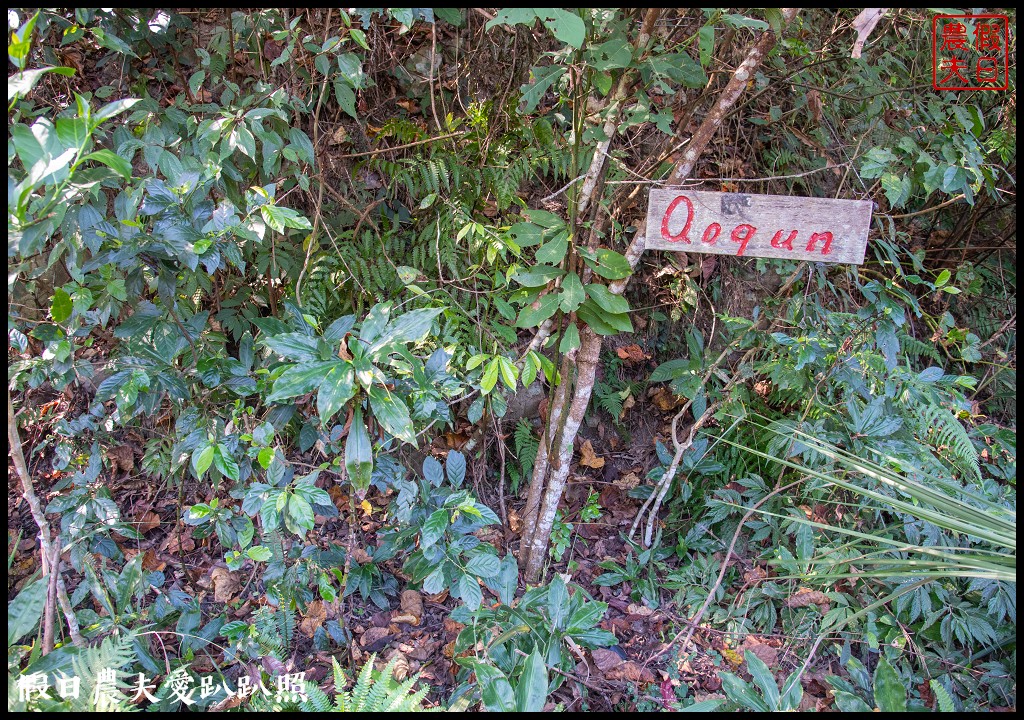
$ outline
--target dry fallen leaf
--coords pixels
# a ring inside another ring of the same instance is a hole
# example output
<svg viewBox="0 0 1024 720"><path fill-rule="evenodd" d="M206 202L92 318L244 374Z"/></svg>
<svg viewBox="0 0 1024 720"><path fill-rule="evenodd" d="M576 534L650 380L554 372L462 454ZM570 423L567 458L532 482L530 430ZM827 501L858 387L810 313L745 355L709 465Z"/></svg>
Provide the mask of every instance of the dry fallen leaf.
<svg viewBox="0 0 1024 720"><path fill-rule="evenodd" d="M648 683L655 682L656 678L652 671L631 660L628 660L604 674L608 680L624 680L636 683Z"/></svg>
<svg viewBox="0 0 1024 720"><path fill-rule="evenodd" d="M593 448L591 441L587 440L581 448L581 454L580 465L596 469L604 467L606 461L602 458L597 456Z"/></svg>
<svg viewBox="0 0 1024 720"><path fill-rule="evenodd" d="M313 600L308 605L306 611L305 616L299 625L299 629L306 637L312 637L315 633L323 624L326 618L326 613L324 605L321 600Z"/></svg>
<svg viewBox="0 0 1024 720"><path fill-rule="evenodd" d="M622 476L614 481L614 485L624 490L629 490L636 487L640 484L641 479L636 472L631 472Z"/></svg>
<svg viewBox="0 0 1024 720"><path fill-rule="evenodd" d="M423 614L423 605L422 598L419 592L415 590L407 590L402 592L400 609L391 620L396 623L405 623L413 625L419 625Z"/></svg>
<svg viewBox="0 0 1024 720"><path fill-rule="evenodd" d="M160 525L161 520L159 515L152 511L147 511L137 518L136 523L137 530L143 534L147 533Z"/></svg>
<svg viewBox="0 0 1024 720"><path fill-rule="evenodd" d="M595 664L600 671L606 674L626 662L617 652L609 649L601 648L597 648L592 651L592 656Z"/></svg>
<svg viewBox="0 0 1024 720"><path fill-rule="evenodd" d="M635 343L621 347L616 348L616 353L620 359L626 360L628 364L637 364L649 359L650 355L646 354L639 345Z"/></svg>
<svg viewBox="0 0 1024 720"><path fill-rule="evenodd" d="M785 605L791 608L806 607L812 604L818 605L821 612L827 612L830 606L830 600L823 592L812 590L808 588L800 588L796 593L785 600Z"/></svg>
<svg viewBox="0 0 1024 720"><path fill-rule="evenodd" d="M219 602L227 603L232 599L238 591L241 584L239 574L228 571L226 568L216 567L211 571L211 577L214 590L214 599Z"/></svg>

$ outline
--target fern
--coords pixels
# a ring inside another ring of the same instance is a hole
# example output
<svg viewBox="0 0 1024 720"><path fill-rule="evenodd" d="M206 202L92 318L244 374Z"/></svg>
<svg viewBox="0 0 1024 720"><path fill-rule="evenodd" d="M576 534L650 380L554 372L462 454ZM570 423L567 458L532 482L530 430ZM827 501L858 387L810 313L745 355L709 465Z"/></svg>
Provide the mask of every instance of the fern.
<svg viewBox="0 0 1024 720"><path fill-rule="evenodd" d="M966 430L960 421L952 412L938 405L932 405L923 409L920 425L930 444L940 453L947 451L953 454L952 463L962 471L971 473L977 481L981 479L981 474L978 454Z"/></svg>
<svg viewBox="0 0 1024 720"><path fill-rule="evenodd" d="M334 669L334 681L337 692L332 705L328 696L312 682L306 682L306 699L300 707L307 712L363 712L369 713L392 712L413 712L429 710L422 705L430 686L414 691L413 687L418 680L418 675L399 682L393 677L398 658L394 658L379 672L373 668L376 655L371 655L358 675L355 686L349 691L341 690L347 683L347 679L337 660L332 658Z"/></svg>

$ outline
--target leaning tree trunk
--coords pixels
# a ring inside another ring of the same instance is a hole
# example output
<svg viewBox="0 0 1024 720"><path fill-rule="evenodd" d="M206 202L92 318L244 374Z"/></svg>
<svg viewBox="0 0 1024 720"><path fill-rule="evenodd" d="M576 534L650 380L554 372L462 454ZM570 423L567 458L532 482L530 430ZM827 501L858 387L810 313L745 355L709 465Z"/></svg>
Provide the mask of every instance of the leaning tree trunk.
<svg viewBox="0 0 1024 720"><path fill-rule="evenodd" d="M519 561L526 581L533 584L540 580L556 513L568 477L576 435L592 395L601 348L601 337L585 326L580 328L581 345L577 350L566 354L562 361L561 384L555 388L550 404L548 424L542 436L524 512L524 531ZM729 82L690 140L687 149L670 176L671 182L679 185L690 176L699 158L746 87L754 72L775 43L775 32L767 30L750 46L744 59L732 74ZM606 138L597 149L581 190L577 216L582 219L605 170L604 159L612 138L617 130L619 111L633 82L634 73L625 73L620 79L612 96L612 107L604 128ZM632 269L637 266L645 244L646 222L642 220L625 255ZM642 29L634 45L637 58L647 46L660 9L651 9L646 13ZM609 284L611 293L622 294L628 282L628 278ZM782 10L784 24L791 22L797 14L796 8Z"/></svg>

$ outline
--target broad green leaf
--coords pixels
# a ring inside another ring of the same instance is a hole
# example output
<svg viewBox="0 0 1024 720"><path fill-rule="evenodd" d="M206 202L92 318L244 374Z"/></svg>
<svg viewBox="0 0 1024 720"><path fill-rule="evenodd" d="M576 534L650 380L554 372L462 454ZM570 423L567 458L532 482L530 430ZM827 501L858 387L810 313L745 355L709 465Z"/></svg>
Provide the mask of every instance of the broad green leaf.
<svg viewBox="0 0 1024 720"><path fill-rule="evenodd" d="M539 362L535 357L534 351L530 351L523 360L523 367L521 375L521 381L524 388L529 387L535 379L540 366Z"/></svg>
<svg viewBox="0 0 1024 720"><path fill-rule="evenodd" d="M379 386L375 385L368 388L368 394L372 411L375 418L390 434L403 441L412 444L416 442L414 429L408 407L402 397Z"/></svg>
<svg viewBox="0 0 1024 720"><path fill-rule="evenodd" d="M536 265L525 271L518 272L512 275L512 279L524 286L529 287L541 287L553 280L564 275L565 271L557 267L542 265Z"/></svg>
<svg viewBox="0 0 1024 720"><path fill-rule="evenodd" d="M522 674L515 691L516 703L516 710L520 712L542 712L548 693L548 672L539 650L535 647L525 663Z"/></svg>
<svg viewBox="0 0 1024 720"><path fill-rule="evenodd" d="M571 634L592 629L601 621L607 610L607 604L602 602L588 602L571 614L566 623L566 631Z"/></svg>
<svg viewBox="0 0 1024 720"><path fill-rule="evenodd" d="M628 315L608 313L588 298L577 311L577 317L585 323L596 333L602 335L611 335L621 332L634 332Z"/></svg>
<svg viewBox="0 0 1024 720"><path fill-rule="evenodd" d="M577 49L582 48L586 35L586 29L582 18L573 11L559 8L534 8L534 10L548 29L554 34L557 39Z"/></svg>
<svg viewBox="0 0 1024 720"><path fill-rule="evenodd" d="M751 710L763 712L773 711L749 685L732 673L718 673L722 683L722 688L729 699Z"/></svg>
<svg viewBox="0 0 1024 720"><path fill-rule="evenodd" d="M317 409L322 425L326 427L332 418L355 394L354 372L350 363L341 361L334 364L320 385L317 398Z"/></svg>
<svg viewBox="0 0 1024 720"><path fill-rule="evenodd" d="M568 233L563 231L537 249L536 254L536 262L549 265L556 265L562 261L568 249Z"/></svg>
<svg viewBox="0 0 1024 720"><path fill-rule="evenodd" d="M491 392L497 383L499 372L499 362L498 357L493 357L487 365L481 377L481 392L485 395Z"/></svg>
<svg viewBox="0 0 1024 720"><path fill-rule="evenodd" d="M267 398L267 402L277 402L311 392L323 382L328 374L336 365L338 361L327 361L301 365L297 364L290 367L275 381L273 391Z"/></svg>
<svg viewBox="0 0 1024 720"><path fill-rule="evenodd" d="M573 322L567 326L559 345L559 352L563 354L570 352L581 346L581 340L578 328Z"/></svg>
<svg viewBox="0 0 1024 720"><path fill-rule="evenodd" d="M907 712L907 691L898 674L883 655L879 660L874 675L874 698L877 709L883 712Z"/></svg>
<svg viewBox="0 0 1024 720"><path fill-rule="evenodd" d="M500 373L502 380L510 390L515 391L518 373L518 371L514 364L507 358L503 356L498 356L497 358Z"/></svg>
<svg viewBox="0 0 1024 720"><path fill-rule="evenodd" d="M69 294L61 288L55 288L51 306L51 315L53 320L58 323L63 323L71 317L73 306L72 300Z"/></svg>
<svg viewBox="0 0 1024 720"><path fill-rule="evenodd" d="M263 338L263 344L287 359L301 362L320 361L320 356L317 338L299 332L291 332Z"/></svg>
<svg viewBox="0 0 1024 720"><path fill-rule="evenodd" d="M286 526L289 530L302 537L314 527L314 514L311 506L307 500L297 494L289 494L286 510L284 517Z"/></svg>
<svg viewBox="0 0 1024 720"><path fill-rule="evenodd" d="M420 537L420 548L425 549L429 548L442 538L449 525L449 513L447 509L442 508L435 511L431 514L423 525Z"/></svg>
<svg viewBox="0 0 1024 720"><path fill-rule="evenodd" d="M575 273L570 273L563 279L560 296L560 307L563 312L569 313L575 311L585 299L585 294L583 286L577 274Z"/></svg>
<svg viewBox="0 0 1024 720"><path fill-rule="evenodd" d="M141 101L139 98L125 98L119 100L110 102L99 109L92 117L93 123L97 124L103 121L114 117L129 109Z"/></svg>
<svg viewBox="0 0 1024 720"><path fill-rule="evenodd" d="M444 311L444 308L425 308L405 313L394 319L371 345L368 353L373 354L387 345L397 343L419 342L427 335L435 318Z"/></svg>
<svg viewBox="0 0 1024 720"><path fill-rule="evenodd" d="M363 421L362 408L356 406L345 448L345 465L350 481L360 497L364 495L370 484L373 464L372 455L372 449L366 426Z"/></svg>
<svg viewBox="0 0 1024 720"><path fill-rule="evenodd" d="M746 651L744 656L753 681L760 689L763 700L771 710L775 711L779 710L780 693L774 678L768 666L756 655L750 651Z"/></svg>
<svg viewBox="0 0 1024 720"><path fill-rule="evenodd" d="M201 479L205 473L213 463L216 447L215 445L208 445L200 451L193 451L191 463L197 477Z"/></svg>
<svg viewBox="0 0 1024 720"><path fill-rule="evenodd" d="M500 572L501 568L501 564L499 560L496 556L486 553L480 553L469 560L466 565L466 570L483 578L492 578Z"/></svg>
<svg viewBox="0 0 1024 720"><path fill-rule="evenodd" d="M9 648L34 629L42 617L46 601L48 585L46 575L44 577L25 586L8 605L8 644Z"/></svg>
<svg viewBox="0 0 1024 720"><path fill-rule="evenodd" d="M580 254L595 273L606 279L615 280L623 279L632 273L628 260L621 254L607 248L603 248L593 251L582 248Z"/></svg>
<svg viewBox="0 0 1024 720"><path fill-rule="evenodd" d="M505 675L495 667L482 660L471 658L471 667L475 673L482 700L487 710L491 712L516 712L516 706L513 690Z"/></svg>
<svg viewBox="0 0 1024 720"><path fill-rule="evenodd" d="M532 223L521 222L514 225L509 229L508 233L517 246L521 248L541 244L544 228Z"/></svg>
<svg viewBox="0 0 1024 720"><path fill-rule="evenodd" d="M113 170L126 180L131 177L133 169L130 162L108 149L102 149L85 155L81 161L90 161L98 162L105 165Z"/></svg>
<svg viewBox="0 0 1024 720"><path fill-rule="evenodd" d="M586 294L602 309L610 313L616 313L620 314L629 312L629 305L625 298L620 295L613 294L606 285L595 283L591 283L586 286Z"/></svg>
<svg viewBox="0 0 1024 720"><path fill-rule="evenodd" d="M263 219L271 228L280 233L283 233L286 227L302 229L312 229L310 221L296 211L291 209L275 205L263 205L260 209Z"/></svg>
<svg viewBox="0 0 1024 720"><path fill-rule="evenodd" d="M843 712L863 712L868 713L872 712L872 708L858 696L844 691L837 690L834 692L836 707Z"/></svg>
<svg viewBox="0 0 1024 720"><path fill-rule="evenodd" d="M560 575L556 574L548 586L547 603L548 616L554 628L560 630L564 629L566 620L569 612L569 594L566 586Z"/></svg>
<svg viewBox="0 0 1024 720"><path fill-rule="evenodd" d="M540 298L532 304L526 306L521 310L515 326L522 328L529 328L536 327L553 315L558 310L559 300L559 296L551 293Z"/></svg>
<svg viewBox="0 0 1024 720"><path fill-rule="evenodd" d="M521 86L521 93L522 112L529 114L535 111L541 100L554 83L556 83L566 71L566 67L559 65L550 65L542 67L535 67L530 71L534 82Z"/></svg>
<svg viewBox="0 0 1024 720"><path fill-rule="evenodd" d="M445 464L446 472L449 482L456 487L460 487L465 479L466 465L466 460L464 455L460 452L456 450L450 450L447 455Z"/></svg>
<svg viewBox="0 0 1024 720"><path fill-rule="evenodd" d="M476 577L468 574L462 574L457 584L458 595L466 604L467 608L471 611L478 610L482 603L482 591Z"/></svg>
<svg viewBox="0 0 1024 720"><path fill-rule="evenodd" d="M32 90L42 76L47 73L52 72L66 76L73 76L75 72L73 68L60 66L62 67L47 67L29 70L9 76L8 93L8 98L9 104L16 96L25 96Z"/></svg>
<svg viewBox="0 0 1024 720"><path fill-rule="evenodd" d="M258 562L267 562L272 556L272 552L267 546L253 546L246 551L246 555L251 559Z"/></svg>
<svg viewBox="0 0 1024 720"><path fill-rule="evenodd" d="M239 481L239 466L232 456L225 445L218 443L215 447L213 462L214 466L224 475L234 481Z"/></svg>

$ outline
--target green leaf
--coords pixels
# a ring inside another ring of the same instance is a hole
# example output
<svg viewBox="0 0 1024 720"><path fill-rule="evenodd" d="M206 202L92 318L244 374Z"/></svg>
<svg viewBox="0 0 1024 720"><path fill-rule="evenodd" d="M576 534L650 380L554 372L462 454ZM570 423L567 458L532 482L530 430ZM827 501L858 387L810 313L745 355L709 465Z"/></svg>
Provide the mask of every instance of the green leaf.
<svg viewBox="0 0 1024 720"><path fill-rule="evenodd" d="M268 469L274 457L275 452L272 448L266 447L259 451L257 459L260 465L264 470Z"/></svg>
<svg viewBox="0 0 1024 720"><path fill-rule="evenodd" d="M542 712L548 691L548 675L546 666L538 648L534 647L533 651L526 661L522 673L515 691L516 705L516 710L520 712Z"/></svg>
<svg viewBox="0 0 1024 720"><path fill-rule="evenodd" d="M296 211L291 209L275 205L263 205L260 209L262 217L271 228L280 233L284 232L285 227L304 229L313 229L310 221Z"/></svg>
<svg viewBox="0 0 1024 720"><path fill-rule="evenodd" d="M501 563L497 557L488 553L482 553L475 556L468 561L466 565L466 570L482 578L491 578L497 575L501 569Z"/></svg>
<svg viewBox="0 0 1024 720"><path fill-rule="evenodd" d="M354 372L350 363L342 361L336 363L324 378L319 389L317 399L317 409L322 426L326 427L331 418L355 395Z"/></svg>
<svg viewBox="0 0 1024 720"><path fill-rule="evenodd" d="M582 344L577 325L573 323L568 325L563 335L559 345L559 352L563 354L576 349Z"/></svg>
<svg viewBox="0 0 1024 720"><path fill-rule="evenodd" d="M47 67L29 70L24 72L9 76L8 93L8 102L10 103L15 97L27 95L34 87L42 76L47 73L52 72L69 77L74 75L75 71L71 67Z"/></svg>
<svg viewBox="0 0 1024 720"><path fill-rule="evenodd" d="M415 445L416 441L414 430L408 407L404 399L382 387L374 385L367 389L371 408L375 418L390 434L407 443Z"/></svg>
<svg viewBox="0 0 1024 720"><path fill-rule="evenodd" d="M520 379L524 388L529 387L535 379L540 366L540 362L536 359L534 351L530 351L523 360L523 367Z"/></svg>
<svg viewBox="0 0 1024 720"><path fill-rule="evenodd" d="M528 270L513 274L512 279L524 286L529 287L541 287L553 280L564 275L565 271L557 267L541 265L535 265Z"/></svg>
<svg viewBox="0 0 1024 720"><path fill-rule="evenodd" d="M540 298L536 301L526 306L521 310L515 326L522 328L529 328L536 327L553 315L558 310L559 300L559 296L554 294L549 294Z"/></svg>
<svg viewBox="0 0 1024 720"><path fill-rule="evenodd" d="M51 315L53 320L58 323L64 322L71 317L73 306L72 300L69 294L61 288L55 288L51 306Z"/></svg>
<svg viewBox="0 0 1024 720"><path fill-rule="evenodd" d="M471 666L476 675L477 683L481 693L481 699L489 712L515 712L516 708L513 690L505 675L495 667L482 660L470 658Z"/></svg>
<svg viewBox="0 0 1024 720"><path fill-rule="evenodd" d="M48 588L47 577L46 576L25 586L8 605L8 644L9 648L34 629L42 617L45 606Z"/></svg>
<svg viewBox="0 0 1024 720"><path fill-rule="evenodd" d="M286 512L284 517L286 527L293 532L303 538L306 533L314 527L314 514L311 506L307 500L297 494L291 494L288 498Z"/></svg>
<svg viewBox="0 0 1024 720"><path fill-rule="evenodd" d="M559 65L551 65L549 66L532 68L531 73L533 77L533 83L521 86L522 97L521 95L522 111L527 114L534 112L541 100L554 83L566 72L566 67Z"/></svg>
<svg viewBox="0 0 1024 720"><path fill-rule="evenodd" d="M201 479L205 473L213 463L215 454L216 446L212 445L208 445L198 452L193 451L191 463L197 477Z"/></svg>
<svg viewBox="0 0 1024 720"><path fill-rule="evenodd" d="M327 361L303 365L294 365L290 367L275 381L273 391L267 398L267 402L277 402L308 393L322 384L328 374L336 365L338 361Z"/></svg>
<svg viewBox="0 0 1024 720"><path fill-rule="evenodd" d="M584 605L573 612L568 619L566 623L566 632L571 634L592 629L600 622L607 610L607 604L602 602L589 602Z"/></svg>
<svg viewBox="0 0 1024 720"><path fill-rule="evenodd" d="M589 299L577 309L577 317L587 324L595 332L602 335L611 335L619 332L632 333L633 329L629 316L625 314L611 313L605 311L593 301Z"/></svg>
<svg viewBox="0 0 1024 720"><path fill-rule="evenodd" d="M516 389L516 384L518 371L513 363L507 358L503 356L497 356L499 370L502 380L509 389L513 391Z"/></svg>
<svg viewBox="0 0 1024 720"><path fill-rule="evenodd" d="M423 525L420 537L420 548L425 549L429 548L442 538L449 525L449 514L447 508L442 508L434 511Z"/></svg>
<svg viewBox="0 0 1024 720"><path fill-rule="evenodd" d="M883 655L879 660L874 675L874 696L876 707L882 712L907 712L907 691L898 674Z"/></svg>
<svg viewBox="0 0 1024 720"><path fill-rule="evenodd" d="M744 656L753 681L761 690L763 700L773 712L779 710L780 693L779 689L769 668L760 658L750 651L746 651Z"/></svg>
<svg viewBox="0 0 1024 720"><path fill-rule="evenodd" d="M490 393L496 385L499 373L499 361L498 357L493 357L487 365L482 375L480 383L481 387L481 391L483 395Z"/></svg>
<svg viewBox="0 0 1024 720"><path fill-rule="evenodd" d="M362 408L356 406L345 448L345 465L350 481L360 496L364 495L370 484L373 464L372 455L372 449L367 429L363 421Z"/></svg>
<svg viewBox="0 0 1024 720"><path fill-rule="evenodd" d="M139 98L124 98L107 104L102 107L93 115L92 120L94 125L101 123L101 122L114 117L126 111L141 101Z"/></svg>
<svg viewBox="0 0 1024 720"><path fill-rule="evenodd" d="M520 248L533 246L541 243L544 229L536 224L523 222L513 225L508 232L512 239Z"/></svg>
<svg viewBox="0 0 1024 720"><path fill-rule="evenodd" d="M568 590L560 575L556 574L548 586L547 603L548 616L554 628L562 630L570 608Z"/></svg>
<svg viewBox="0 0 1024 720"><path fill-rule="evenodd" d="M858 696L844 691L836 690L834 691L836 707L843 712L863 712L868 713L872 712L872 708Z"/></svg>
<svg viewBox="0 0 1024 720"><path fill-rule="evenodd" d="M254 561L261 562L265 562L271 559L272 553L268 547L264 546L253 546L246 551L247 556Z"/></svg>
<svg viewBox="0 0 1024 720"><path fill-rule="evenodd" d="M480 608L483 599L481 588L476 577L465 573L460 576L457 586L458 595L466 604L467 608L471 611L475 611Z"/></svg>
<svg viewBox="0 0 1024 720"><path fill-rule="evenodd" d="M425 308L408 312L392 320L380 336L372 342L368 353L372 355L387 345L397 343L419 342L427 335L435 318L444 311L444 308Z"/></svg>
<svg viewBox="0 0 1024 720"><path fill-rule="evenodd" d="M290 332L263 338L263 344L287 359L301 362L320 361L319 346L316 338L303 333ZM325 365L321 361L317 365Z"/></svg>
<svg viewBox="0 0 1024 720"><path fill-rule="evenodd" d="M584 300L585 294L583 286L577 274L575 273L569 273L563 280L560 297L560 307L563 312L569 313L575 311Z"/></svg>
<svg viewBox="0 0 1024 720"><path fill-rule="evenodd" d="M339 106L344 112L354 119L358 118L356 103L356 97L353 90L349 85L339 79L334 84L335 96Z"/></svg>
<svg viewBox="0 0 1024 720"><path fill-rule="evenodd" d="M586 29L583 20L574 12L559 8L534 8L534 10L548 29L552 31L557 39L577 49L581 48L585 40Z"/></svg>
<svg viewBox="0 0 1024 720"><path fill-rule="evenodd" d="M771 708L758 696L749 685L735 675L727 672L718 674L722 682L722 688L729 699L749 709L762 712L771 712Z"/></svg>
<svg viewBox="0 0 1024 720"><path fill-rule="evenodd" d="M536 254L536 261L543 264L556 265L562 261L568 249L568 233L563 231L537 249Z"/></svg>
<svg viewBox="0 0 1024 720"><path fill-rule="evenodd" d="M214 466L225 476L236 482L239 480L239 467L237 463L231 455L228 449L225 445L218 443L215 448L213 459Z"/></svg>
<svg viewBox="0 0 1024 720"><path fill-rule="evenodd" d="M620 295L613 294L606 285L595 283L591 283L586 286L586 292L589 297L594 300L600 308L610 313L615 313L620 314L629 312L629 305L625 298Z"/></svg>
<svg viewBox="0 0 1024 720"><path fill-rule="evenodd" d="M82 161L90 161L98 162L110 168L123 178L127 180L131 178L133 169L130 162L108 149L102 149L83 156Z"/></svg>
<svg viewBox="0 0 1024 720"><path fill-rule="evenodd" d="M698 42L700 61L701 65L706 69L709 65L712 57L714 46L714 24L706 24L698 32Z"/></svg>
<svg viewBox="0 0 1024 720"><path fill-rule="evenodd" d="M580 253L584 260L596 274L606 279L615 280L623 279L632 273L628 260L621 254L606 248L600 248L594 251L581 247Z"/></svg>

